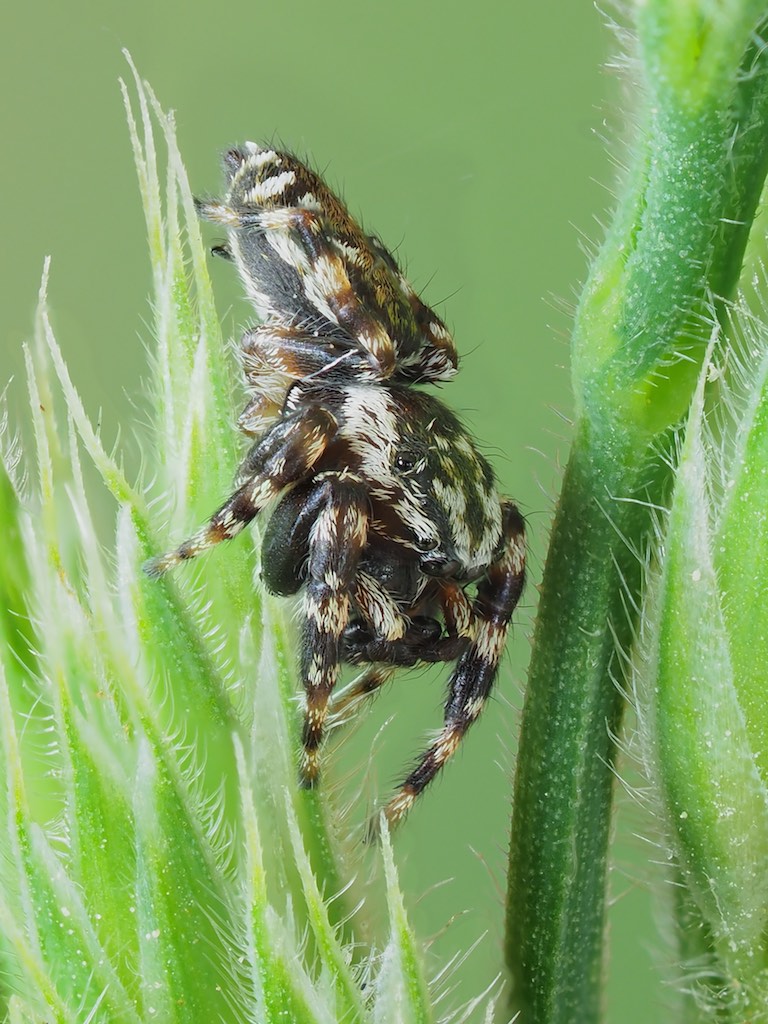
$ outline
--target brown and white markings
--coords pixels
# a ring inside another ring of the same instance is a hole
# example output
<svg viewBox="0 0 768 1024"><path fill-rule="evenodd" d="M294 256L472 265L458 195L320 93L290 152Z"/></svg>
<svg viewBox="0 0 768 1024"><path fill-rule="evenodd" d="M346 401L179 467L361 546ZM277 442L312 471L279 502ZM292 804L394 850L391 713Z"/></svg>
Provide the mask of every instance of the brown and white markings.
<svg viewBox="0 0 768 1024"><path fill-rule="evenodd" d="M384 684L398 667L434 662L453 663L441 730L384 809L389 822L396 825L452 755L484 706L496 676L511 617L523 589L525 563L524 523L514 503L498 496L491 468L455 415L441 402L413 385L451 379L457 367L456 349L443 323L416 295L383 245L363 231L320 178L289 154L249 144L226 154L227 191L224 200L199 202L200 214L228 227L229 240L216 251L234 261L264 323L245 333L242 345L245 376L253 396L239 423L255 440L240 469L237 489L191 539L146 566L156 576L240 532L269 502L273 507L263 537L262 574L266 587L275 594L304 596L300 663L306 706L299 774L304 785L314 786L320 774L320 755L329 709L339 710ZM331 698L344 662L365 667L363 673L334 706Z"/></svg>
<svg viewBox="0 0 768 1024"><path fill-rule="evenodd" d="M224 162L228 186L223 200L198 201L200 215L227 228L228 244L216 247L217 254L233 260L263 324L248 334L248 347L255 357L260 352L262 365L292 381L318 374L376 381L445 381L455 375L458 359L454 343L443 321L420 300L390 253L376 237L365 233L317 174L289 154L250 143L226 153ZM248 377L258 394L263 391L262 371Z"/></svg>

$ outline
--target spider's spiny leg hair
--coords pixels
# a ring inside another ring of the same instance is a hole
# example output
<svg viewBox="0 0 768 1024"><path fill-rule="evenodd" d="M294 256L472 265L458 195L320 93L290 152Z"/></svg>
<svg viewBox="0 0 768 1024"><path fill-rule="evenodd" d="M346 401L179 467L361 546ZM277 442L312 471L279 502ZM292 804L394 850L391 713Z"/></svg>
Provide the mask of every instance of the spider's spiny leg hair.
<svg viewBox="0 0 768 1024"><path fill-rule="evenodd" d="M391 680L395 672L395 665L371 665L351 682L331 703L330 710L334 716L340 716L359 700L365 697L374 695Z"/></svg>
<svg viewBox="0 0 768 1024"><path fill-rule="evenodd" d="M323 504L310 534L308 574L304 597L305 622L302 643L301 673L306 695L306 709L302 738L303 750L300 772L302 785L312 787L319 776L319 748L322 740L330 696L338 680L341 640L349 619L350 595L360 556L367 540L369 507L367 492L363 484L348 475L324 474L317 483L324 491Z"/></svg>
<svg viewBox="0 0 768 1024"><path fill-rule="evenodd" d="M150 577L159 577L181 562L195 557L225 540L229 540L243 530L266 504L290 484L304 477L323 453L336 428L336 420L325 409L313 407L281 421L251 450L241 469L242 484L200 530L173 551L147 562L143 568Z"/></svg>
<svg viewBox="0 0 768 1024"><path fill-rule="evenodd" d="M473 609L476 618L475 635L458 662L449 683L443 728L434 743L426 750L405 780L399 791L386 806L384 813L390 825L394 826L407 814L416 799L455 752L465 734L481 712L493 685L505 643L510 619L522 592L525 574L525 539L523 519L515 505L505 501L502 505L502 549L479 586Z"/></svg>

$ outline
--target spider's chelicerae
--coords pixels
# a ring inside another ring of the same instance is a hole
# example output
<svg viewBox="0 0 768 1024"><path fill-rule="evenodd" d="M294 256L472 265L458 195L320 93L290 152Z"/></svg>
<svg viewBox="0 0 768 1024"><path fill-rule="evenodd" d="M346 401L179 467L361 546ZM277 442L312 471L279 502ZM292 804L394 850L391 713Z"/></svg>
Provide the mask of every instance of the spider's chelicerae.
<svg viewBox="0 0 768 1024"><path fill-rule="evenodd" d="M319 753L330 702L343 662L367 667L332 709L379 688L398 667L427 662L455 662L448 688L443 727L384 810L389 821L396 824L455 751L489 695L524 579L524 525L516 505L497 494L492 470L454 414L442 402L413 385L449 380L455 373L458 355L443 322L419 299L382 243L362 230L319 177L291 155L250 143L226 153L227 191L223 201L198 202L200 216L226 226L229 241L213 251L234 262L263 323L243 335L243 365L252 396L239 424L255 440L239 471L237 489L194 536L147 567L155 576L240 532L265 506L272 508L263 539L262 575L269 591L285 596L303 591L302 682L307 695L300 774L308 787L319 779Z"/></svg>

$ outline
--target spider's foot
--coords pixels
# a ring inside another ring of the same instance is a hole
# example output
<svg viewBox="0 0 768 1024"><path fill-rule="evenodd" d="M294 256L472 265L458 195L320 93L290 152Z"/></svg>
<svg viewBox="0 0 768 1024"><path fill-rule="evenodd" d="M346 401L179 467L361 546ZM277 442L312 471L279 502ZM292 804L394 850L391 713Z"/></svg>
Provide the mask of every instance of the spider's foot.
<svg viewBox="0 0 768 1024"><path fill-rule="evenodd" d="M218 535L223 532L209 524L204 530L194 536L172 551L144 562L143 571L151 578L159 578L182 562L195 558L200 552L205 550L220 539Z"/></svg>
<svg viewBox="0 0 768 1024"><path fill-rule="evenodd" d="M399 790L383 809L382 813L391 832L403 821L419 796L455 752L466 729L466 725L462 726L456 723L446 725L436 741L422 756L416 766L403 783ZM476 705L476 714L481 709L482 703Z"/></svg>
<svg viewBox="0 0 768 1024"><path fill-rule="evenodd" d="M383 810L383 816L391 833L403 821L412 807L418 795L418 790L406 782L400 790L386 805ZM377 819L377 830L379 825Z"/></svg>
<svg viewBox="0 0 768 1024"><path fill-rule="evenodd" d="M224 203L214 200L205 200L195 197L194 200L196 211L201 218L230 227L235 228L240 226L240 219L236 211Z"/></svg>
<svg viewBox="0 0 768 1024"><path fill-rule="evenodd" d="M407 815L419 794L417 790L406 783L397 794L387 803L385 807L370 818L367 825L364 840L365 844L370 845L379 841L381 837L382 822L386 822L387 829L390 834L397 828Z"/></svg>
<svg viewBox="0 0 768 1024"><path fill-rule="evenodd" d="M177 550L148 560L142 566L144 573L149 577L153 579L160 578L177 565L184 559Z"/></svg>
<svg viewBox="0 0 768 1024"><path fill-rule="evenodd" d="M302 790L311 790L318 786L320 778L320 760L318 751L304 749L299 767L299 785Z"/></svg>

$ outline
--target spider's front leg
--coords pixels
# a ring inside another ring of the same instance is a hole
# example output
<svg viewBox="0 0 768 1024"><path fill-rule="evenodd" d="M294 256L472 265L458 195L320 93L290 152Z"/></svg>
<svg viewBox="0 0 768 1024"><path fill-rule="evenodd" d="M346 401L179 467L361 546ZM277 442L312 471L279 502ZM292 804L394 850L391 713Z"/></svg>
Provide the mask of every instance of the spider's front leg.
<svg viewBox="0 0 768 1024"><path fill-rule="evenodd" d="M319 774L319 748L322 740L330 696L338 680L342 637L349 620L350 597L361 554L365 546L368 532L369 504L367 492L363 484L349 474L328 474L319 477L313 499L321 506L310 535L308 568L304 599L305 622L302 643L301 672L306 695L306 709L302 740L301 782L306 787L314 786Z"/></svg>
<svg viewBox="0 0 768 1024"><path fill-rule="evenodd" d="M443 766L455 752L466 732L479 715L491 690L505 645L509 622L523 589L525 566L525 547L524 524L521 514L513 503L502 503L502 550L479 585L473 608L474 636L465 648L451 677L444 714L444 725L436 741L426 750L397 793L383 811L390 825L394 826L405 816L418 796L435 777Z"/></svg>
<svg viewBox="0 0 768 1024"><path fill-rule="evenodd" d="M254 446L241 467L239 477L243 482L224 504L218 509L204 526L175 550L151 560L144 567L148 575L157 578L181 562L195 557L214 546L237 535L267 503L289 485L305 477L325 451L336 430L336 421L330 412L320 407L311 407L281 421Z"/></svg>

